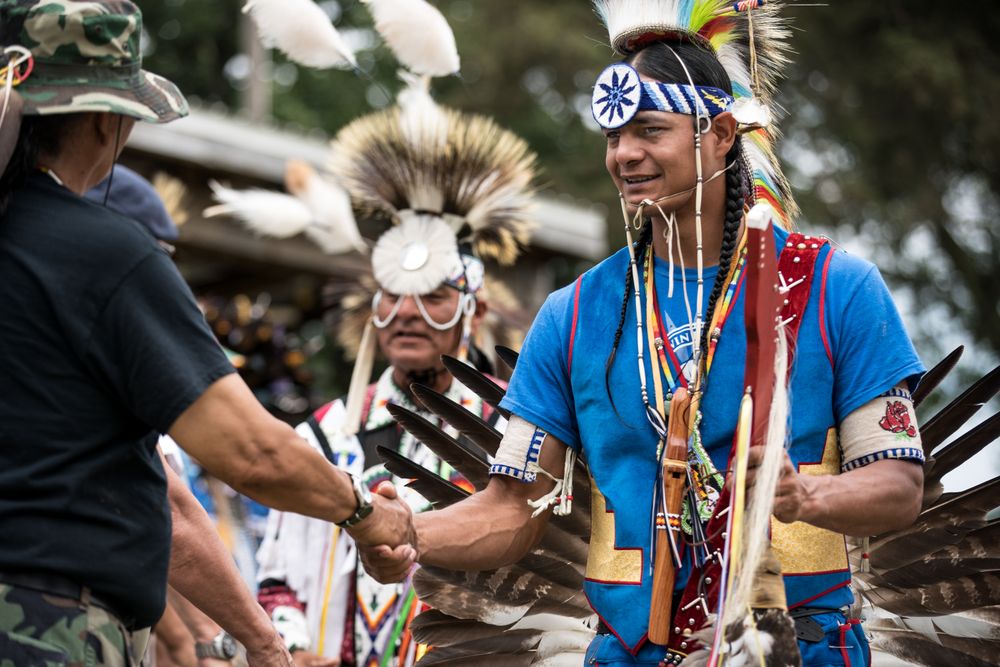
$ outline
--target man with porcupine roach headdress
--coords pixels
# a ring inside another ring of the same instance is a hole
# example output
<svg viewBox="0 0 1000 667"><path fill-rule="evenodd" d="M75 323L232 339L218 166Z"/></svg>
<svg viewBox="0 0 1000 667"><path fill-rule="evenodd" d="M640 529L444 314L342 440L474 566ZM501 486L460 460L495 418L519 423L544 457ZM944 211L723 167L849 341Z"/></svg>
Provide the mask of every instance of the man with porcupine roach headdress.
<svg viewBox="0 0 1000 667"><path fill-rule="evenodd" d="M553 511L565 511L572 493L569 459L584 456L592 478L592 525L584 590L600 621L586 663L606 665L758 663L822 665L866 664L868 643L858 623L844 614L853 601L844 535L868 536L908 525L920 510L923 456L909 393L924 372L878 271L866 261L832 249L826 240L793 231L795 208L775 155L771 97L788 49L778 3L662 0L596 1L620 60L601 72L593 91L593 114L607 138L605 165L620 196L628 246L547 299L530 330L502 406L513 413L485 490L440 511L415 516L417 562L442 568L486 570L517 560L536 543ZM363 550L366 564L374 573L398 568L400 552L377 548ZM771 410L766 442L758 440L756 402L751 423L743 406L752 398ZM912 428L898 432L881 424L897 405ZM736 544L761 506L754 543ZM761 318L748 317L764 302L777 304ZM752 582L750 593L737 598L742 580ZM740 554L754 551L756 561L745 565ZM776 264L773 280L762 272Z"/></svg>

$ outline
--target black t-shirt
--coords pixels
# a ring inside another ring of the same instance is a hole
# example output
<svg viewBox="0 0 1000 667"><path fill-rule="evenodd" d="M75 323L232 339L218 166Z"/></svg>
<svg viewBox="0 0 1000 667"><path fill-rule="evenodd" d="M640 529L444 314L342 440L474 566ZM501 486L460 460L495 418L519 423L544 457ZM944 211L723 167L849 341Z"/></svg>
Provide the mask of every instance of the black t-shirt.
<svg viewBox="0 0 1000 667"><path fill-rule="evenodd" d="M72 578L111 604L127 623L140 627L154 623L163 612L170 543L170 518L164 473L155 449L158 432L164 432L213 382L233 370L210 331L189 290L170 259L139 224L75 195L39 172L14 197L0 227L0 571L46 570Z"/></svg>

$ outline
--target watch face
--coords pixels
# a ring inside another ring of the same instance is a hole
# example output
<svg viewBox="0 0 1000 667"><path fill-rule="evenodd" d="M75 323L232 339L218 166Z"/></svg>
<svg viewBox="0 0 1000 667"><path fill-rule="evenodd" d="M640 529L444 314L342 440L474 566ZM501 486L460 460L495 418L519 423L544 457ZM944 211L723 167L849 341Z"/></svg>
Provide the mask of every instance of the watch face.
<svg viewBox="0 0 1000 667"><path fill-rule="evenodd" d="M219 635L216 639L217 646L221 655L225 659L230 659L236 656L237 652L237 645L234 639L226 633L224 633Z"/></svg>

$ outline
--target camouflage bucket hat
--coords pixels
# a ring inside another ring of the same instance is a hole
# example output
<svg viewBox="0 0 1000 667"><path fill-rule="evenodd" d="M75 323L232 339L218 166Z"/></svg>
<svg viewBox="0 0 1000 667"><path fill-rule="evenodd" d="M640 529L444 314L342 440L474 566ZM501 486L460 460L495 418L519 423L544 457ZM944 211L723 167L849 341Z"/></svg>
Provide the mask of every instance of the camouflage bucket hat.
<svg viewBox="0 0 1000 667"><path fill-rule="evenodd" d="M126 0L0 0L0 47L18 43L30 50L34 59L31 74L17 86L27 115L48 115L84 112L104 112L120 114L160 124L188 115L188 104L173 82L141 69L139 39L142 29L142 17L138 6Z"/></svg>

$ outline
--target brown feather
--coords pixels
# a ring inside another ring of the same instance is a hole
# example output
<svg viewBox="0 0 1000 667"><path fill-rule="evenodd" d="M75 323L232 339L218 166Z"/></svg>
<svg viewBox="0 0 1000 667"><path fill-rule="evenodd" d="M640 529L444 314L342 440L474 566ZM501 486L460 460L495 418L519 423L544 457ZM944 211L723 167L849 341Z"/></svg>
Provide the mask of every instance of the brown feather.
<svg viewBox="0 0 1000 667"><path fill-rule="evenodd" d="M961 357L964 351L964 346L960 345L939 362L922 377L917 387L912 393L911 397L914 407L918 407L927 397L951 371L955 366Z"/></svg>
<svg viewBox="0 0 1000 667"><path fill-rule="evenodd" d="M436 609L431 609L421 613L411 622L410 629L414 637L418 642L439 648L452 646L495 636L512 625L490 625L477 620L461 619L448 615Z"/></svg>
<svg viewBox="0 0 1000 667"><path fill-rule="evenodd" d="M949 438L995 395L1000 389L1000 366L997 366L927 421L920 430L925 455L929 455L935 448Z"/></svg>
<svg viewBox="0 0 1000 667"><path fill-rule="evenodd" d="M413 384L411 388L415 396L424 406L446 422L460 433L467 437L487 454L492 456L496 454L503 435L479 417L447 397L426 386L419 384Z"/></svg>
<svg viewBox="0 0 1000 667"><path fill-rule="evenodd" d="M932 638L913 630L898 630L890 631L875 627L872 647L886 652L898 658L909 661L913 664L929 667L991 667L996 665L996 659L1000 646L997 642L966 638L941 633ZM873 664L879 663L873 659Z"/></svg>
<svg viewBox="0 0 1000 667"><path fill-rule="evenodd" d="M407 485L419 493L436 508L446 507L467 497L468 492L404 457L397 452L382 446L377 446L377 451L387 470L398 477L411 480Z"/></svg>
<svg viewBox="0 0 1000 667"><path fill-rule="evenodd" d="M950 544L958 543L968 532L981 528L987 524L986 514L997 506L997 493L1000 488L1000 476L964 492L923 512L913 526L872 540L869 552L872 567L884 570L901 567Z"/></svg>
<svg viewBox="0 0 1000 667"><path fill-rule="evenodd" d="M511 415L509 411L499 406L500 402L505 394L505 390L480 372L456 358L448 355L442 355L442 361L447 370L464 385L472 390L508 420Z"/></svg>
<svg viewBox="0 0 1000 667"><path fill-rule="evenodd" d="M497 355L512 371L515 368L519 353L508 347L497 345L496 350Z"/></svg>
<svg viewBox="0 0 1000 667"><path fill-rule="evenodd" d="M462 572L432 567L423 567L427 574L439 581L465 587L480 592L483 597L508 606L517 607L527 605L532 606L542 603L571 606L577 609L579 613L578 617L586 617L592 613L583 595L582 588L572 589L561 586L550 579L525 569L519 563L488 571L472 572Z"/></svg>
<svg viewBox="0 0 1000 667"><path fill-rule="evenodd" d="M587 618L593 613L585 602L574 596L564 600L544 598L545 590L540 588L520 591L513 595L514 601L498 599L488 592L490 583L484 575L489 574L477 572L465 573L466 580L455 584L455 573L421 567L413 577L414 586L421 601L444 613L458 618L477 620L493 625L505 625L514 623L529 614L551 613L572 618ZM507 572L501 572L497 578L504 587L496 589L504 593L514 591L513 582Z"/></svg>
<svg viewBox="0 0 1000 667"><path fill-rule="evenodd" d="M945 547L903 568L892 569L880 574L874 572L867 574L859 573L858 577L871 585L904 588L919 588L938 581L973 575L978 572L995 572L1000 570L1000 522L995 522L983 528L970 533L957 543Z"/></svg>
<svg viewBox="0 0 1000 667"><path fill-rule="evenodd" d="M418 414L398 405L390 403L386 406L388 411L399 424L436 455L460 473L478 490L485 488L489 478L489 467L484 453L475 451L478 447L464 445Z"/></svg>
<svg viewBox="0 0 1000 667"><path fill-rule="evenodd" d="M1000 413L997 413L958 438L935 453L925 467L925 487L940 488L939 482L944 476L964 463L994 441L1000 434ZM925 494L925 505L937 499L931 495ZM939 492L936 497L941 497Z"/></svg>
<svg viewBox="0 0 1000 667"><path fill-rule="evenodd" d="M971 576L961 577L924 586L916 590L904 590L888 588L878 588L865 591L865 597L878 607L902 616L933 616L1000 604L1000 575L992 573L978 573Z"/></svg>

